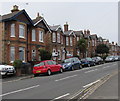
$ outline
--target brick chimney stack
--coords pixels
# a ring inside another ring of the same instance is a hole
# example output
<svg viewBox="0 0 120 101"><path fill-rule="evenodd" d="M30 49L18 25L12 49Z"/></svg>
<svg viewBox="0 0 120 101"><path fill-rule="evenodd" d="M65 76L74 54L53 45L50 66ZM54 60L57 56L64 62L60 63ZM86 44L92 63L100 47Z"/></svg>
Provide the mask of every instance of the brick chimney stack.
<svg viewBox="0 0 120 101"><path fill-rule="evenodd" d="M65 25L64 23L64 31L68 31L68 25L67 21Z"/></svg>
<svg viewBox="0 0 120 101"><path fill-rule="evenodd" d="M87 34L86 30L84 30L84 34Z"/></svg>
<svg viewBox="0 0 120 101"><path fill-rule="evenodd" d="M87 34L90 35L90 31L88 30L87 29Z"/></svg>
<svg viewBox="0 0 120 101"><path fill-rule="evenodd" d="M18 11L19 11L18 6L16 5L14 5L12 10L11 11L12 13Z"/></svg>

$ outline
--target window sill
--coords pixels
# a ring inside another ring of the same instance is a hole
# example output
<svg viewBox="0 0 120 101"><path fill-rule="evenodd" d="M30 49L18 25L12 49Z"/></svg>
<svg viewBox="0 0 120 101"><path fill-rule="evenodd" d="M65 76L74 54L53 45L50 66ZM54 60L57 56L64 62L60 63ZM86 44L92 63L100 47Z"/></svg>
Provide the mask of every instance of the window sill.
<svg viewBox="0 0 120 101"><path fill-rule="evenodd" d="M21 38L25 39L25 37L21 36L18 37Z"/></svg>
<svg viewBox="0 0 120 101"><path fill-rule="evenodd" d="M13 38L14 37L16 36L9 36Z"/></svg>
<svg viewBox="0 0 120 101"><path fill-rule="evenodd" d="M43 43L45 42L43 41L38 41Z"/></svg>

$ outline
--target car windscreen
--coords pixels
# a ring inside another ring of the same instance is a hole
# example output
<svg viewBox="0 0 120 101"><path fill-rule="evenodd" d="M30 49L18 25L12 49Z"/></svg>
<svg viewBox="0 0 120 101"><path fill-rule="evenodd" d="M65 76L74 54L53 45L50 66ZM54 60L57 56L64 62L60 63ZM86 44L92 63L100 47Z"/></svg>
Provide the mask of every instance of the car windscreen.
<svg viewBox="0 0 120 101"><path fill-rule="evenodd" d="M70 63L71 61L71 59L66 59L65 58L64 63Z"/></svg>

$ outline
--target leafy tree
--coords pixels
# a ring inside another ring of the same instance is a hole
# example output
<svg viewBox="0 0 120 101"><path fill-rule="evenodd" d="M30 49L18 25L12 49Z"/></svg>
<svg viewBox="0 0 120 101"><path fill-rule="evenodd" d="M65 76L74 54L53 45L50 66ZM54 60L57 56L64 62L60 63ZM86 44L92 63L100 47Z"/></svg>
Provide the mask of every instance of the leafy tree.
<svg viewBox="0 0 120 101"><path fill-rule="evenodd" d="M82 38L83 39L80 39L77 43L77 47L79 50L83 55L84 58L85 56L85 55L87 48L87 44L86 40Z"/></svg>
<svg viewBox="0 0 120 101"><path fill-rule="evenodd" d="M107 45L103 44L99 44L96 48L96 53L98 54L102 54L103 57L103 54L108 54L109 52L109 47Z"/></svg>
<svg viewBox="0 0 120 101"><path fill-rule="evenodd" d="M43 49L39 49L41 60L41 61L46 60L50 60L52 56L51 52L47 51Z"/></svg>

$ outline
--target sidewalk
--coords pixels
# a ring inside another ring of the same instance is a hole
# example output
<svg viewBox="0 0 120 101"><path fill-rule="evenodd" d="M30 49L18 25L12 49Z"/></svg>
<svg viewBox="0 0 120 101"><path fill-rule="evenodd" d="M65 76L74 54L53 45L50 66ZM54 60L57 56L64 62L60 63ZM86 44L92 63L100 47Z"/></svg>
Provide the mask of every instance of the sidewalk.
<svg viewBox="0 0 120 101"><path fill-rule="evenodd" d="M90 95L87 99L118 99L118 74L117 74L112 77L102 85L98 88L97 88L95 92Z"/></svg>

